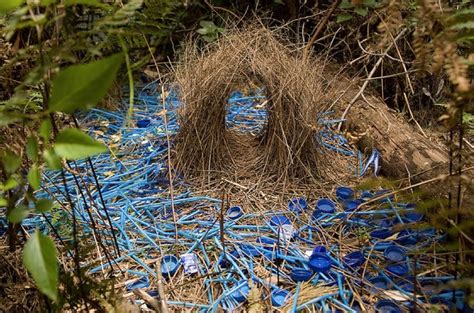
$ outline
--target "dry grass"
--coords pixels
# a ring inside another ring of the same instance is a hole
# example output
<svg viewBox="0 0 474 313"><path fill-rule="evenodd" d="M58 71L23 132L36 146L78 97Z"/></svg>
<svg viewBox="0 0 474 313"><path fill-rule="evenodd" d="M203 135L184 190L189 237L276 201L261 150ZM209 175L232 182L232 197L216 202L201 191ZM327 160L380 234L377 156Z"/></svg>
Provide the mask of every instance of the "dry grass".
<svg viewBox="0 0 474 313"><path fill-rule="evenodd" d="M326 102L327 96L323 91L320 62L316 59L303 59L293 46L280 39L276 33L264 28L253 25L243 30L234 30L219 41L206 47L204 51L198 51L194 42L190 42L186 47L180 62L174 69L175 76L184 105L180 113L180 131L176 139L176 166L189 177L204 173L240 172L245 173L253 172L259 175L273 176L278 182L290 179L315 178L321 174L316 140L314 141L316 114L323 109L321 104ZM249 85L255 84L264 88L267 99L268 122L262 134L253 137L238 135L226 129L225 122L227 100L236 85Z"/></svg>

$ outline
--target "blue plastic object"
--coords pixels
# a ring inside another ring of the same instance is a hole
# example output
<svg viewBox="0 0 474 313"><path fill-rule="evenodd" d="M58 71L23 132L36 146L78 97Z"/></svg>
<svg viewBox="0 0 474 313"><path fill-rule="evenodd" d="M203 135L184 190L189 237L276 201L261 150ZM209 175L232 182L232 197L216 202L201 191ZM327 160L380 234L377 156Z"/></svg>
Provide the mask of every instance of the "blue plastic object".
<svg viewBox="0 0 474 313"><path fill-rule="evenodd" d="M155 298L159 296L158 290L151 290L147 291L148 295Z"/></svg>
<svg viewBox="0 0 474 313"><path fill-rule="evenodd" d="M375 311L378 313L401 313L403 312L401 308L393 301L389 300L379 300L375 305Z"/></svg>
<svg viewBox="0 0 474 313"><path fill-rule="evenodd" d="M335 212L335 203L331 200L326 198L322 198L317 201L315 211L313 215L316 214L320 215L318 214L325 213L330 214Z"/></svg>
<svg viewBox="0 0 474 313"><path fill-rule="evenodd" d="M406 229L405 229L401 231L400 232L397 236L396 242L400 244L405 246L416 245L418 242L418 237L413 231Z"/></svg>
<svg viewBox="0 0 474 313"><path fill-rule="evenodd" d="M411 212L406 212L402 218L403 221L407 223L412 223L421 221L424 217L425 216L421 213L414 211L409 211Z"/></svg>
<svg viewBox="0 0 474 313"><path fill-rule="evenodd" d="M241 207L239 206L233 206L228 209L227 214L228 217L233 220L237 219L243 215L243 212Z"/></svg>
<svg viewBox="0 0 474 313"><path fill-rule="evenodd" d="M165 255L162 260L161 263L161 269L163 276L172 276L175 274L179 267L179 260L176 256L172 255Z"/></svg>
<svg viewBox="0 0 474 313"><path fill-rule="evenodd" d="M144 276L138 280L129 284L126 286L128 291L130 291L137 288L146 288L150 286L149 280L147 276Z"/></svg>
<svg viewBox="0 0 474 313"><path fill-rule="evenodd" d="M436 291L438 288L438 284L435 282L437 281L429 280L423 280L420 285L421 285L421 288L424 294L429 295L433 295Z"/></svg>
<svg viewBox="0 0 474 313"><path fill-rule="evenodd" d="M388 272L390 276L401 277L405 277L408 273L408 268L406 264L402 263L400 264L393 264L389 265L385 268L387 272Z"/></svg>
<svg viewBox="0 0 474 313"><path fill-rule="evenodd" d="M293 281L298 282L306 281L310 280L314 273L313 271L308 269L297 267L296 267L292 269L290 273L290 276Z"/></svg>
<svg viewBox="0 0 474 313"><path fill-rule="evenodd" d="M274 289L271 294L271 300L272 306L276 307L280 307L284 305L288 298L289 294L290 293L286 290L282 289Z"/></svg>
<svg viewBox="0 0 474 313"><path fill-rule="evenodd" d="M387 290L389 283L389 281L383 276L377 276L370 279L369 278L369 282L374 286L370 288L373 293L377 293L381 291L379 290Z"/></svg>
<svg viewBox="0 0 474 313"><path fill-rule="evenodd" d="M355 211L362 202L362 201L358 199L353 199L355 200L348 200L343 203L344 210L347 212L351 212Z"/></svg>
<svg viewBox="0 0 474 313"><path fill-rule="evenodd" d="M316 246L313 250L312 254L318 253L322 253L323 254L327 253L327 249L323 246Z"/></svg>
<svg viewBox="0 0 474 313"><path fill-rule="evenodd" d="M243 283L245 284L236 290L230 295L233 299L239 303L246 301L250 291L248 284L248 282L244 280L242 280L237 283L239 285Z"/></svg>
<svg viewBox="0 0 474 313"><path fill-rule="evenodd" d="M332 263L331 260L327 254L323 253L314 253L310 256L308 265L311 269L316 272L324 272L328 271L331 267Z"/></svg>
<svg viewBox="0 0 474 313"><path fill-rule="evenodd" d="M270 224L273 226L279 226L287 224L291 224L290 220L286 217L282 215L274 215L276 216L272 216L270 220Z"/></svg>
<svg viewBox="0 0 474 313"><path fill-rule="evenodd" d="M371 232L370 233L371 238L380 239L384 239L389 237L390 235L391 237L392 232L390 228L385 228L383 229L378 229L374 230Z"/></svg>
<svg viewBox="0 0 474 313"><path fill-rule="evenodd" d="M364 201L367 201L371 199L372 197L373 199L373 193L369 191L362 191L361 196L360 194L360 199Z"/></svg>
<svg viewBox="0 0 474 313"><path fill-rule="evenodd" d="M393 262L401 262L405 260L406 260L406 253L405 249L402 248L394 245L387 247L384 252L384 256L386 260Z"/></svg>
<svg viewBox="0 0 474 313"><path fill-rule="evenodd" d="M343 259L345 264L349 266L350 267L355 268L360 266L364 263L365 259L365 257L362 252L358 251L356 251L346 255Z"/></svg>
<svg viewBox="0 0 474 313"><path fill-rule="evenodd" d="M253 246L249 244L242 244L240 247L241 251L246 255L252 257L257 257L262 255L258 250L258 249Z"/></svg>
<svg viewBox="0 0 474 313"><path fill-rule="evenodd" d="M288 209L293 212L299 214L306 210L307 206L308 206L307 201L303 198L293 198L295 199L291 199L288 203Z"/></svg>
<svg viewBox="0 0 474 313"><path fill-rule="evenodd" d="M448 311L452 308L454 308L455 304L447 298L439 296L432 296L429 301L432 304L443 306L445 307L446 311L443 312L450 312Z"/></svg>
<svg viewBox="0 0 474 313"><path fill-rule="evenodd" d="M146 128L151 122L151 120L149 119L144 119L137 121L137 123L136 124L138 128Z"/></svg>
<svg viewBox="0 0 474 313"><path fill-rule="evenodd" d="M354 193L353 188L341 186L343 187L338 187L336 190L336 197L339 199L337 200L343 201L351 199L354 197Z"/></svg>

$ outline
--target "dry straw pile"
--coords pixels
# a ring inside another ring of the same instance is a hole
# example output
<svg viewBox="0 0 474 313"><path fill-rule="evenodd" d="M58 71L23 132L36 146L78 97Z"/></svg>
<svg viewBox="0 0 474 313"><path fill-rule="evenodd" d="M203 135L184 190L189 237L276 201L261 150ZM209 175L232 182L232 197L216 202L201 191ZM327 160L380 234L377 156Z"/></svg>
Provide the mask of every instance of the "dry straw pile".
<svg viewBox="0 0 474 313"><path fill-rule="evenodd" d="M289 179L316 178L320 173L320 161L318 157L317 144L314 137L316 116L328 98L323 91L320 62L316 59L303 58L296 47L283 41L276 33L262 27L251 26L241 30L236 30L227 34L217 42L209 45L202 50L198 50L196 43L189 43L185 49L181 61L174 69L175 77L184 105L180 113L180 131L176 139L176 166L186 175L191 176L220 173L255 173L259 175L269 175L280 181ZM242 135L226 129L225 120L228 97L236 86L257 85L264 88L267 100L268 122L263 132L257 136Z"/></svg>

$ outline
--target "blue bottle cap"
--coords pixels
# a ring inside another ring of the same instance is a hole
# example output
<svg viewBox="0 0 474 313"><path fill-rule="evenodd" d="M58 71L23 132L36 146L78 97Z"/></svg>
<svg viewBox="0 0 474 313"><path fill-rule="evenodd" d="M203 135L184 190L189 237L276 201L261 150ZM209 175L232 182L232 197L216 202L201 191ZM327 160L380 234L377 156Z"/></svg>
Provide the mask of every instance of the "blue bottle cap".
<svg viewBox="0 0 474 313"><path fill-rule="evenodd" d="M418 237L413 231L406 229L405 229L401 231L400 232L397 236L397 238L396 242L400 244L405 246L416 245L418 241Z"/></svg>
<svg viewBox="0 0 474 313"><path fill-rule="evenodd" d="M348 187L341 186L336 189L336 197L340 200L342 201L352 199L354 196L354 192L352 188Z"/></svg>
<svg viewBox="0 0 474 313"><path fill-rule="evenodd" d="M323 253L314 253L310 256L308 265L311 269L316 272L324 272L328 271L331 267L332 263L331 260L327 254Z"/></svg>
<svg viewBox="0 0 474 313"><path fill-rule="evenodd" d="M249 244L241 244L240 247L242 252L246 255L252 257L256 257L261 256L261 254L258 249L253 246Z"/></svg>
<svg viewBox="0 0 474 313"><path fill-rule="evenodd" d="M392 233L391 229L390 228L387 228L383 229L376 229L370 232L370 234L371 238L378 239L384 239L390 237L390 236Z"/></svg>
<svg viewBox="0 0 474 313"><path fill-rule="evenodd" d="M369 283L373 285L373 286L371 289L371 291L375 294L381 291L382 290L386 290L388 289L389 281L383 276L377 276L369 279Z"/></svg>
<svg viewBox="0 0 474 313"><path fill-rule="evenodd" d="M362 201L358 199L353 199L355 200L348 200L344 201L343 206L345 211L347 212L351 212L355 211L358 207L363 201Z"/></svg>
<svg viewBox="0 0 474 313"><path fill-rule="evenodd" d="M327 198L321 198L323 199L319 199L316 204L316 207L315 214L316 212L321 213L326 213L330 214L335 212L335 203L331 200Z"/></svg>
<svg viewBox="0 0 474 313"><path fill-rule="evenodd" d="M376 191L374 196L377 197L379 197L385 194L387 194L391 192L391 190L387 189L384 189ZM382 203L389 202L389 200L392 201L394 200L394 196L392 195L389 196L378 200Z"/></svg>
<svg viewBox="0 0 474 313"><path fill-rule="evenodd" d="M145 288L149 287L150 284L147 276L144 276L138 280L129 284L126 286L128 291L130 291L137 288Z"/></svg>
<svg viewBox="0 0 474 313"><path fill-rule="evenodd" d="M313 250L312 254L318 253L322 253L323 254L327 253L327 249L323 246L316 246Z"/></svg>
<svg viewBox="0 0 474 313"><path fill-rule="evenodd" d="M291 279L296 282L309 281L314 274L313 270L297 267L295 267L291 270L290 275Z"/></svg>
<svg viewBox="0 0 474 313"><path fill-rule="evenodd" d="M236 301L239 303L244 302L247 298L249 294L250 290L248 284L248 282L244 280L242 280L237 283L237 285L244 283L246 283L238 289L233 292L230 296Z"/></svg>
<svg viewBox="0 0 474 313"><path fill-rule="evenodd" d="M450 299L440 296L432 296L429 301L432 304L443 306L448 310L444 311L441 312L450 312L448 311L452 308L454 308L454 304Z"/></svg>
<svg viewBox="0 0 474 313"><path fill-rule="evenodd" d="M394 243L391 241L377 241L373 246L373 250L378 251L384 251L387 247L392 245Z"/></svg>
<svg viewBox="0 0 474 313"><path fill-rule="evenodd" d="M371 221L372 224L381 228L384 228L393 226L393 221L391 218L385 217L380 219L375 219Z"/></svg>
<svg viewBox="0 0 474 313"><path fill-rule="evenodd" d="M136 124L138 128L146 128L151 122L151 120L149 119L144 119L137 121L137 123Z"/></svg>
<svg viewBox="0 0 474 313"><path fill-rule="evenodd" d="M373 193L369 191L365 190L367 191L362 191L361 195L360 196L360 197L363 201L367 201L371 199L372 197L373 199Z"/></svg>
<svg viewBox="0 0 474 313"><path fill-rule="evenodd" d="M405 212L405 213L402 218L403 221L407 223L413 223L421 221L424 217L425 216L421 213L416 211L412 211L408 212Z"/></svg>
<svg viewBox="0 0 474 313"><path fill-rule="evenodd" d="M303 198L293 198L295 199L291 199L288 203L288 209L293 212L299 214L303 212L307 207L308 206L307 201Z"/></svg>
<svg viewBox="0 0 474 313"><path fill-rule="evenodd" d="M163 276L172 276L175 274L179 267L179 260L176 256L172 255L165 255L162 260L161 263L161 269Z"/></svg>
<svg viewBox="0 0 474 313"><path fill-rule="evenodd" d="M159 293L158 294L158 290L150 290L146 292L149 294L148 295L155 298L158 297Z"/></svg>
<svg viewBox="0 0 474 313"><path fill-rule="evenodd" d="M272 216L270 220L270 224L273 226L280 226L286 224L291 224L290 220L286 217L282 215L274 215L276 216Z"/></svg>
<svg viewBox="0 0 474 313"><path fill-rule="evenodd" d="M243 212L241 207L239 206L233 206L229 208L227 212L227 216L232 220L233 220L237 219L243 215Z"/></svg>
<svg viewBox="0 0 474 313"><path fill-rule="evenodd" d="M356 251L346 255L343 259L345 264L351 267L355 268L360 266L364 263L365 259L365 257L362 252L358 251Z"/></svg>
<svg viewBox="0 0 474 313"><path fill-rule="evenodd" d="M271 294L271 300L272 306L279 307L283 306L289 297L289 293L287 290L281 289L277 289L277 288L273 290Z"/></svg>
<svg viewBox="0 0 474 313"><path fill-rule="evenodd" d="M375 311L381 313L401 313L403 312L399 306L394 301L390 300L379 300L375 305Z"/></svg>
<svg viewBox="0 0 474 313"><path fill-rule="evenodd" d="M403 280L399 285L398 283L399 288L400 288L405 291L409 293L413 293L415 288L414 289L414 285L413 281Z"/></svg>
<svg viewBox="0 0 474 313"><path fill-rule="evenodd" d="M406 264L402 263L398 264L395 264L389 265L385 268L387 272L388 272L390 276L399 277L403 277L407 275L408 273L408 268Z"/></svg>
<svg viewBox="0 0 474 313"><path fill-rule="evenodd" d="M390 245L392 246L387 247L384 252L384 256L387 261L396 262L401 262L406 260L406 253L405 249L402 248L394 245Z"/></svg>

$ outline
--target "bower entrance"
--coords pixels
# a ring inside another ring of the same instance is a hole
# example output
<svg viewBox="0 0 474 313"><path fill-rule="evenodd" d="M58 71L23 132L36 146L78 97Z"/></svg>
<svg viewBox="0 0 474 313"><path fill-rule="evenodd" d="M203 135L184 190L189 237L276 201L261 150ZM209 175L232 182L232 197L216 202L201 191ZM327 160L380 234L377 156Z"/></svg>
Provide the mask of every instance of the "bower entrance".
<svg viewBox="0 0 474 313"><path fill-rule="evenodd" d="M232 34L215 44L207 47L205 52L198 52L193 44L189 44L180 63L175 69L175 75L184 105L179 113L180 130L176 138L176 167L187 176L204 175L229 172L233 174L240 173L246 176L253 173L260 175L271 175L277 179L317 177L318 171L317 143L314 137L316 116L324 99L318 68L315 60L303 59L293 53L290 47L279 41L272 32L263 28L252 28ZM253 138L234 131L226 127L226 117L228 105L228 96L239 86L255 84L264 90L268 120L262 132Z"/></svg>

